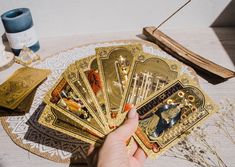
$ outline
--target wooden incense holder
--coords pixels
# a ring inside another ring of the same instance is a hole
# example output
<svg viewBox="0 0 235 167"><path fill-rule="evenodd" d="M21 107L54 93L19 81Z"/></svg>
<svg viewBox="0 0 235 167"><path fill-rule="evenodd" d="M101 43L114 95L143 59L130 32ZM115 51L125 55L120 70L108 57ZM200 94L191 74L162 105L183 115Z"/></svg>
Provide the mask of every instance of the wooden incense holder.
<svg viewBox="0 0 235 167"><path fill-rule="evenodd" d="M213 61L208 60L184 47L171 38L169 37L158 29L156 31L156 27L146 27L144 28L143 29L143 33L148 39L156 44L165 51L186 64L194 68L196 71L199 70L206 72L208 74L214 74L224 79L228 79L233 77L235 76L235 72L232 71L219 65L212 62Z"/></svg>

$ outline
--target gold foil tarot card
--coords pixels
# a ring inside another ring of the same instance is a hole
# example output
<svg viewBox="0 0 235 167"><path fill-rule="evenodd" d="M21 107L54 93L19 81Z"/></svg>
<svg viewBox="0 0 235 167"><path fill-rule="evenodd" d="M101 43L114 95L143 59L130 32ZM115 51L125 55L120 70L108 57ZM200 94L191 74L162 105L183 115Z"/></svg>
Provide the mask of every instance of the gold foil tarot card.
<svg viewBox="0 0 235 167"><path fill-rule="evenodd" d="M165 151L176 143L184 138L192 129L192 128L197 126L210 115L214 112L218 110L218 106L198 87L196 82L186 75L182 75L159 91L154 93L149 97L140 103L137 107L137 111L139 115L139 126L134 136L134 137L139 144L148 155L150 157L154 158L161 153Z"/></svg>
<svg viewBox="0 0 235 167"><path fill-rule="evenodd" d="M100 137L104 137L105 132L102 128L96 121L91 114L91 113L82 102L80 98L76 95L74 91L63 77L61 77L55 85L47 94L44 99L44 102L49 105L53 108L60 112L66 117L68 117L95 134Z"/></svg>
<svg viewBox="0 0 235 167"><path fill-rule="evenodd" d="M139 56L139 55L142 50L142 49L141 45L126 45L122 46L115 46L99 48L96 49L97 60L100 74L101 78L101 82L104 88L103 91L106 105L105 105L109 122L109 124L113 123L117 117L118 110L119 110L122 97L124 93L125 87L127 85L129 72L133 61L135 56Z"/></svg>
<svg viewBox="0 0 235 167"><path fill-rule="evenodd" d="M34 89L50 74L50 70L41 69L37 69L28 67L25 67L18 69L9 79L2 84L0 86L0 106L13 110L17 108L17 107L30 93Z"/></svg>
<svg viewBox="0 0 235 167"><path fill-rule="evenodd" d="M105 104L103 89L101 82L96 56L90 56L88 57L75 62L77 67L80 71L81 77L86 87L95 106L96 106L97 112L99 112L100 118L104 124L107 130L110 131L108 123L107 114Z"/></svg>
<svg viewBox="0 0 235 167"><path fill-rule="evenodd" d="M139 104L141 102L155 92L159 91L161 89L170 82L177 78L181 67L181 63L167 59L145 53L141 53L140 55L136 57L131 68L130 79L125 93L121 103L121 107L119 115L121 123L125 117L127 112L125 111L127 107L126 106L130 104L135 105Z"/></svg>
<svg viewBox="0 0 235 167"><path fill-rule="evenodd" d="M46 105L44 109L39 118L38 122L43 125L47 127L63 133L67 135L83 141L93 145L99 145L103 142L102 141L101 139L90 132L87 129L68 117L66 117L58 111L57 111L49 106L50 105Z"/></svg>
<svg viewBox="0 0 235 167"><path fill-rule="evenodd" d="M1 116L5 115L9 115L13 113L17 114L15 115L19 115L23 114L28 113L30 109L34 99L35 93L36 95L37 88L38 87L34 88L35 89L31 91L23 100L14 110L8 109L9 108L0 107L0 116L3 115Z"/></svg>
<svg viewBox="0 0 235 167"><path fill-rule="evenodd" d="M66 80L75 93L77 95L84 105L90 112L90 113L92 116L103 130L107 133L109 132L108 128L108 124L101 118L104 118L104 116L102 112L97 110L93 100L94 99L87 88L88 84L84 82L83 78L82 78L79 70L75 64L75 63L69 66L63 74L63 76Z"/></svg>

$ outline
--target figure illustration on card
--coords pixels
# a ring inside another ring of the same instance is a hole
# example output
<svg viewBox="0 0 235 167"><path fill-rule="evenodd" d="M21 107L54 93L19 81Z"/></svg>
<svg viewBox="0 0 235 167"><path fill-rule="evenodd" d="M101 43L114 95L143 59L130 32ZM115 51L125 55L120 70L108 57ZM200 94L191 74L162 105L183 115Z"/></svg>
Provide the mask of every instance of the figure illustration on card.
<svg viewBox="0 0 235 167"><path fill-rule="evenodd" d="M149 113L146 114L140 117L140 120L142 120L144 124L149 124L147 125L145 130L148 135L150 139L150 140L155 141L159 137L166 131L174 126L181 121L181 122L191 114L197 110L197 106L202 103L201 99L199 98L199 94L197 95L193 93L194 92L189 89L184 89L175 93L173 96L169 98L159 106Z"/></svg>
<svg viewBox="0 0 235 167"><path fill-rule="evenodd" d="M62 108L63 108L79 116L80 118L85 119L89 121L90 117L88 111L86 111L86 108L82 102L77 96L75 93L67 83L66 83L61 91L56 93L56 91L53 92L53 98L51 98L51 102L56 103Z"/></svg>
<svg viewBox="0 0 235 167"><path fill-rule="evenodd" d="M128 75L130 67L130 62L125 58L121 55L120 55L118 59L118 60L115 61L115 69L118 81L117 81L115 85L119 85L117 86L119 87L122 94L124 93L124 87L127 83L128 79Z"/></svg>
<svg viewBox="0 0 235 167"><path fill-rule="evenodd" d="M98 69L97 59L93 59L90 64L89 66L89 70L85 71L86 76L92 89L92 90L98 101L103 110L105 110L105 102L102 87L100 76Z"/></svg>

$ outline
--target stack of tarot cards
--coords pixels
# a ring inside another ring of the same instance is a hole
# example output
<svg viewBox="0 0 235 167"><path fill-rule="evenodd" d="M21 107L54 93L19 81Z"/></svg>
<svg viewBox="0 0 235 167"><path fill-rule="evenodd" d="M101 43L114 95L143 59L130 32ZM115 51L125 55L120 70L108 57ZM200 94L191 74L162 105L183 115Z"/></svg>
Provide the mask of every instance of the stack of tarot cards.
<svg viewBox="0 0 235 167"><path fill-rule="evenodd" d="M218 108L212 100L200 89L198 84L191 76L179 73L182 65L177 61L167 59L157 56L144 53L140 44L96 48L96 54L79 60L68 66L52 89L45 96L44 101L46 105L39 119L39 123L43 125L78 139L97 146L102 144L106 135L122 124L128 112L132 105L136 106L139 117L139 126L133 137L134 139L146 153L150 157L154 158L180 140L196 126L204 120Z"/></svg>
<svg viewBox="0 0 235 167"><path fill-rule="evenodd" d="M30 110L37 87L45 80L50 73L50 70L32 68L30 67L22 67L14 72L5 82L0 85L0 113L6 113L7 116L10 113L15 113L20 114L18 113L24 114L24 113L29 111Z"/></svg>

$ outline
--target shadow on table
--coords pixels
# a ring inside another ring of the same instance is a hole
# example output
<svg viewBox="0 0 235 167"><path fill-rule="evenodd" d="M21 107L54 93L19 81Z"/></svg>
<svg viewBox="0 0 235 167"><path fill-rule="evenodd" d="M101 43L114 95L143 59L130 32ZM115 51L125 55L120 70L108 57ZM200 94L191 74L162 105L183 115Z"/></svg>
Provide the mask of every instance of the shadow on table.
<svg viewBox="0 0 235 167"><path fill-rule="evenodd" d="M211 27L230 27L235 26L235 0L231 0L230 2L219 15L211 25Z"/></svg>
<svg viewBox="0 0 235 167"><path fill-rule="evenodd" d="M0 40L2 40L3 44L5 47L5 51L12 52L9 42L7 38L6 33L5 33L1 35Z"/></svg>
<svg viewBox="0 0 235 167"><path fill-rule="evenodd" d="M1 117L14 116L22 116L26 114L23 112L18 112L8 109L4 108L0 108L0 119Z"/></svg>
<svg viewBox="0 0 235 167"><path fill-rule="evenodd" d="M72 153L71 159L70 160L71 164L79 165L79 167L82 166L82 167L86 165L86 160L82 157L80 152L81 148L80 146L76 145L76 140L79 145L79 140L73 138L68 136L66 137L65 141L62 141L60 137L63 136L67 136L62 133L46 127L38 123L38 120L42 112L45 107L44 103L40 104L38 107L28 121L27 120L28 129L24 137L24 139L43 145L61 150ZM71 138L71 143L69 143L69 142ZM54 136L53 138L51 137ZM67 147L62 147L65 146Z"/></svg>
<svg viewBox="0 0 235 167"><path fill-rule="evenodd" d="M88 167L88 165L86 161L84 162L77 162L72 159L70 165L69 163L69 167Z"/></svg>
<svg viewBox="0 0 235 167"><path fill-rule="evenodd" d="M213 28L213 30L220 42L226 52L235 67L235 27L230 27L228 28Z"/></svg>
<svg viewBox="0 0 235 167"><path fill-rule="evenodd" d="M235 0L232 0L220 14L216 19L211 25L212 28L221 43L221 44L227 53L234 65L235 65ZM218 27L220 28L217 28Z"/></svg>

